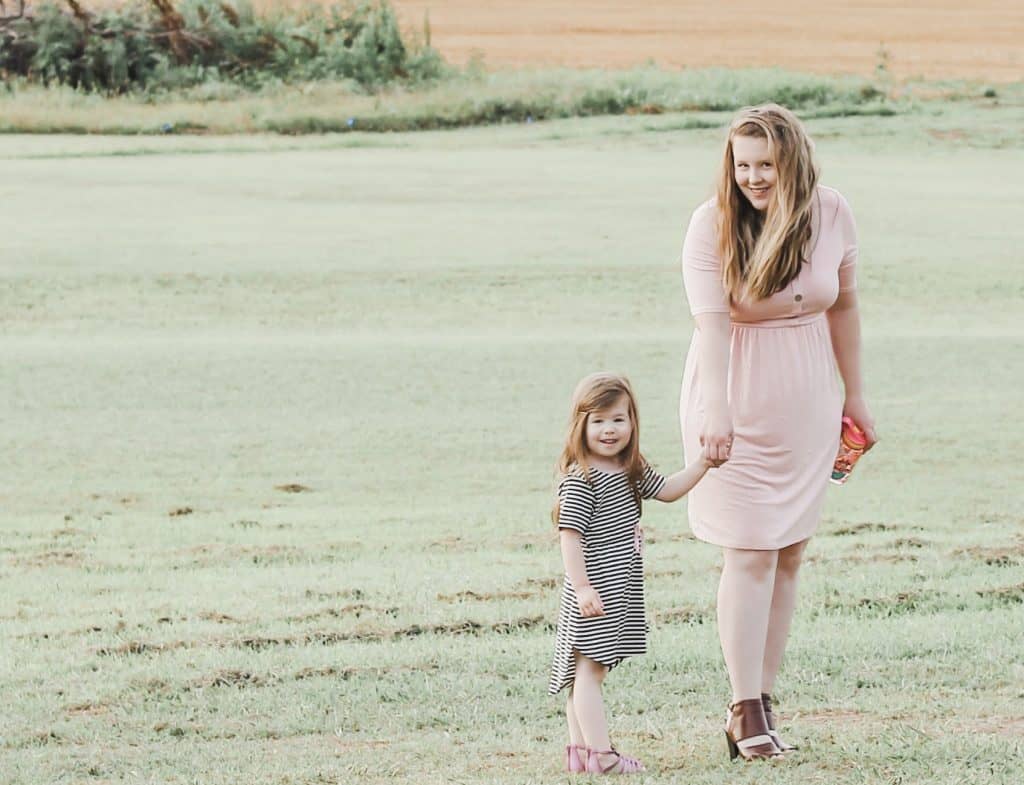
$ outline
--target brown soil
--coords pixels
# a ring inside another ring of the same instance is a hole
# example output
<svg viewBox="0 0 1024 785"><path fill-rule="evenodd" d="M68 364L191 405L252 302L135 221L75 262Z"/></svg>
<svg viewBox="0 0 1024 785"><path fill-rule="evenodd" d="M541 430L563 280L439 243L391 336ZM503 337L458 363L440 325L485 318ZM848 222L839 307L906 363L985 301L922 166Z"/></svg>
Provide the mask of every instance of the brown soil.
<svg viewBox="0 0 1024 785"><path fill-rule="evenodd" d="M808 72L871 75L886 56L887 70L896 78L965 78L1004 82L1024 80L1024 48L1020 45L1024 24L1024 4L995 0L910 0L890 8L876 0L821 0L814 4L784 0L773 3L709 3L692 0L625 2L618 0L523 0L500 3L471 0L394 0L406 28L421 31L428 12L433 43L451 63L463 64L478 51L488 67L552 66L624 68L652 61L663 67L779 67Z"/></svg>

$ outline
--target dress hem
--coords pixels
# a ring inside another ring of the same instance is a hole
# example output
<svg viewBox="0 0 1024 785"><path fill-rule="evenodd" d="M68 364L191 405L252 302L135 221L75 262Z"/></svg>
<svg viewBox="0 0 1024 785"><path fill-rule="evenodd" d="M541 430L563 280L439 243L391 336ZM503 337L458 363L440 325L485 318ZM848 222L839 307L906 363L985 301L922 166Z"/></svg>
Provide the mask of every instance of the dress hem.
<svg viewBox="0 0 1024 785"><path fill-rule="evenodd" d="M637 656L642 656L648 652L645 651L632 654L626 654L619 657L615 662L610 664L591 657L577 647L573 647L572 651L577 652L591 660L605 667L610 671L622 664L625 660ZM575 668L571 677L568 681L563 681L561 685L555 690L551 690L549 683L548 691L549 695L556 695L567 687L572 686L575 680Z"/></svg>
<svg viewBox="0 0 1024 785"><path fill-rule="evenodd" d="M691 525L691 531L696 538L702 542L719 547L744 550L770 551L783 549L804 541L811 539L817 531L817 526L806 536L798 538L778 545L772 544L747 544L736 542L728 542L717 539L712 539L712 537L699 531Z"/></svg>

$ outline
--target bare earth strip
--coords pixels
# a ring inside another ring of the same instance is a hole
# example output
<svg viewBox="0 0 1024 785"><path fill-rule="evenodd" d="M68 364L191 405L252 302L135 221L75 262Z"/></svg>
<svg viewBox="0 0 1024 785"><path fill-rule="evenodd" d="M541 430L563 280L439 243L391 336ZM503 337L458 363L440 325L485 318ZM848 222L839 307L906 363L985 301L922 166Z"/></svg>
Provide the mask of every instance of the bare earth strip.
<svg viewBox="0 0 1024 785"><path fill-rule="evenodd" d="M651 60L663 67L780 67L807 72L870 75L879 63L881 51L888 53L887 69L898 78L963 78L1007 82L1024 80L1024 4L998 0L977 0L968 4L955 0L914 0L896 5L862 0L820 0L814 4L784 0L775 3L699 2L695 0L620 2L616 0L520 0L516 3L473 0L394 0L405 26L419 30L428 13L433 43L451 63L464 63L477 51L489 67L507 66L630 67Z"/></svg>

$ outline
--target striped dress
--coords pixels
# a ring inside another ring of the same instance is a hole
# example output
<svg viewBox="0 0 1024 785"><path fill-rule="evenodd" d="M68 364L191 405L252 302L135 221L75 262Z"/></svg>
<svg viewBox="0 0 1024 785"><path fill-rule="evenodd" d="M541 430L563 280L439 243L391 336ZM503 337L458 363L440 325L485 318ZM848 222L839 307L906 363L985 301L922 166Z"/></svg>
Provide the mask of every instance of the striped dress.
<svg viewBox="0 0 1024 785"><path fill-rule="evenodd" d="M574 590L567 575L564 579L557 626L555 650L548 691L553 695L574 682L575 672L574 651L612 669L627 657L645 653L647 627L643 586L642 533L640 526L640 510L633 497L626 475L620 472L611 473L591 468L589 484L578 469L569 473L559 484L559 528L580 531L587 574L591 584L600 596L605 612L603 616L584 618L580 614ZM653 498L661 489L666 479L647 464L639 490L642 498Z"/></svg>

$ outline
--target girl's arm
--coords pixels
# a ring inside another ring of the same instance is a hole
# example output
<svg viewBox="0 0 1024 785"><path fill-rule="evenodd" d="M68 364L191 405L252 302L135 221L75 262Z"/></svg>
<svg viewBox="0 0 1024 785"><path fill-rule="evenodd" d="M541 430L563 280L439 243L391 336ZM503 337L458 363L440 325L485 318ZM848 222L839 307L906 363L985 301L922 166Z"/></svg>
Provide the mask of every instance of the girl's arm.
<svg viewBox="0 0 1024 785"><path fill-rule="evenodd" d="M865 434L867 441L866 451L877 442L874 420L863 397L863 384L861 368L861 335L858 302L856 290L840 291L836 301L827 312L833 350L838 368L845 386L845 401L842 415L850 417Z"/></svg>
<svg viewBox="0 0 1024 785"><path fill-rule="evenodd" d="M597 591L591 586L586 569L582 545L582 536L579 532L572 529L560 529L559 533L562 558L566 573L573 587L582 617L604 616L603 604Z"/></svg>
<svg viewBox="0 0 1024 785"><path fill-rule="evenodd" d="M700 440L708 458L715 467L728 459L733 436L732 423L727 397L727 378L730 354L730 313L709 312L696 315L695 320L699 333L698 339L699 391L705 406L705 418Z"/></svg>
<svg viewBox="0 0 1024 785"><path fill-rule="evenodd" d="M703 477L709 468L712 468L713 464L707 456L707 450L702 450L699 459L682 470L669 476L655 498L663 502L674 502L688 493Z"/></svg>

